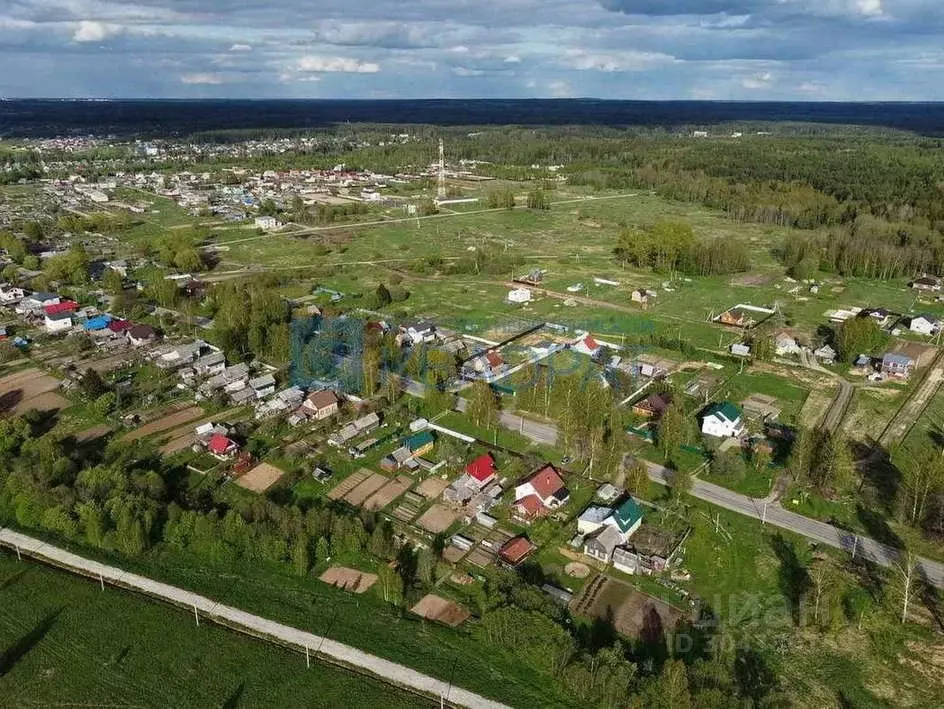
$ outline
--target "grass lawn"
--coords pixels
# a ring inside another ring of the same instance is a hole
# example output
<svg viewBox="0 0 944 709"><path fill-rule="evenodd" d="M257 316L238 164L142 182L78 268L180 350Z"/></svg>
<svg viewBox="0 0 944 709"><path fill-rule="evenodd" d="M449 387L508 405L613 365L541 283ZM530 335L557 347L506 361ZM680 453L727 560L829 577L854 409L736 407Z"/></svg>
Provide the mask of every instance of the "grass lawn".
<svg viewBox="0 0 944 709"><path fill-rule="evenodd" d="M0 554L0 587L4 591L0 612L0 695L7 706L48 706L237 707L298 705L328 707L371 704L388 707L421 707L435 704L347 670L315 663L307 670L303 655L206 623L197 628L189 614L110 587L103 593L95 583L29 561L19 562L6 551Z"/></svg>

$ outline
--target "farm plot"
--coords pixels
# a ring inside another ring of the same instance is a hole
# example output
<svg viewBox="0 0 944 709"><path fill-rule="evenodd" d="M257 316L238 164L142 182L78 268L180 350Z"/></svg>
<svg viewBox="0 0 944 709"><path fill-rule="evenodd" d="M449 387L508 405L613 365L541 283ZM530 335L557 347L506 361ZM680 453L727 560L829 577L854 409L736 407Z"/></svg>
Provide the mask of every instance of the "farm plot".
<svg viewBox="0 0 944 709"><path fill-rule="evenodd" d="M273 485L284 475L284 471L268 463L261 463L256 466L235 480L236 484L251 491L261 493L266 491Z"/></svg>
<svg viewBox="0 0 944 709"><path fill-rule="evenodd" d="M336 486L328 493L327 497L331 500L338 500L345 496L350 491L357 486L371 475L371 471L361 468Z"/></svg>
<svg viewBox="0 0 944 709"><path fill-rule="evenodd" d="M337 566L332 566L323 573L319 578L321 581L336 587L357 594L361 594L365 592L375 584L378 578L375 574L368 573L347 567Z"/></svg>
<svg viewBox="0 0 944 709"><path fill-rule="evenodd" d="M370 497L388 482L389 478L378 473L371 473L365 480L347 493L344 497L344 501L354 506L360 506Z"/></svg>
<svg viewBox="0 0 944 709"><path fill-rule="evenodd" d="M70 401L56 392L60 381L36 368L31 368L7 376L0 379L0 413L22 413L29 410L49 411L66 408L70 405Z"/></svg>
<svg viewBox="0 0 944 709"><path fill-rule="evenodd" d="M443 532L451 526L460 514L440 504L434 504L417 520L417 524L433 534L437 534Z"/></svg>
<svg viewBox="0 0 944 709"><path fill-rule="evenodd" d="M471 614L464 608L453 602L434 594L428 594L409 610L413 613L424 618L442 623L450 627L457 627L467 620Z"/></svg>
<svg viewBox="0 0 944 709"><path fill-rule="evenodd" d="M611 619L614 627L618 632L626 636L651 641L657 640L673 630L688 616L685 612L661 600L639 591L625 582L600 575L585 587L584 592L572 603L572 610L576 613L599 619Z"/></svg>
<svg viewBox="0 0 944 709"><path fill-rule="evenodd" d="M382 509L405 493L414 482L410 477L403 475L399 475L395 480L391 481L385 485L379 490L368 498L364 504L364 509L370 511Z"/></svg>
<svg viewBox="0 0 944 709"><path fill-rule="evenodd" d="M426 499L432 499L438 497L449 484L448 480L437 477L430 477L420 483L414 491Z"/></svg>
<svg viewBox="0 0 944 709"><path fill-rule="evenodd" d="M124 441L133 441L137 440L178 427L203 415L203 409L196 406L192 406L166 415L160 418L143 425L125 435L122 439Z"/></svg>
<svg viewBox="0 0 944 709"><path fill-rule="evenodd" d="M102 424L84 430L75 434L75 440L79 443L84 443L101 438L110 433L114 428L108 424Z"/></svg>

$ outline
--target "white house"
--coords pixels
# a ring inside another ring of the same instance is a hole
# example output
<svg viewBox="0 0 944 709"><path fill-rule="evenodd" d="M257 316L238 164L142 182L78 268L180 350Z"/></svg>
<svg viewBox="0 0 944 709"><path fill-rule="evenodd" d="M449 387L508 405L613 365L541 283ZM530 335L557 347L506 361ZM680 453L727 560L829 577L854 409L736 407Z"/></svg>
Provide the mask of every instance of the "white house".
<svg viewBox="0 0 944 709"><path fill-rule="evenodd" d="M261 399L274 393L276 384L273 374L266 374L257 378L251 379L248 383L250 388L254 391L257 398Z"/></svg>
<svg viewBox="0 0 944 709"><path fill-rule="evenodd" d="M940 328L940 320L930 315L922 314L911 319L909 326L910 331L927 336L935 334Z"/></svg>
<svg viewBox="0 0 944 709"><path fill-rule="evenodd" d="M779 333L775 338L774 342L776 355L780 356L787 355L797 355L800 351L800 347L796 339L792 336L786 333Z"/></svg>
<svg viewBox="0 0 944 709"><path fill-rule="evenodd" d="M24 297L16 308L17 312L22 313L37 311L47 306L60 303L60 297L53 293L35 292L30 295Z"/></svg>
<svg viewBox="0 0 944 709"><path fill-rule="evenodd" d="M704 411L701 432L714 437L723 438L740 437L745 431L740 411L731 402L722 402L711 405Z"/></svg>
<svg viewBox="0 0 944 709"><path fill-rule="evenodd" d="M51 315L47 313L44 317L44 323L47 331L51 333L57 333L69 330L73 327L72 312L59 312Z"/></svg>
<svg viewBox="0 0 944 709"><path fill-rule="evenodd" d="M530 302L532 295L531 290L527 288L518 288L509 291L507 298L509 303L516 303L518 304Z"/></svg>
<svg viewBox="0 0 944 709"><path fill-rule="evenodd" d="M0 285L0 303L4 303L6 304L19 302L23 299L25 294L22 288L8 284Z"/></svg>
<svg viewBox="0 0 944 709"><path fill-rule="evenodd" d="M436 328L435 324L429 321L417 321L400 327L400 341L406 340L413 344L420 344L428 342L433 342L436 338Z"/></svg>
<svg viewBox="0 0 944 709"><path fill-rule="evenodd" d="M748 344L742 343L735 343L730 346L730 350L731 354L737 356L742 357L746 357L750 355L750 348Z"/></svg>
<svg viewBox="0 0 944 709"><path fill-rule="evenodd" d="M813 353L816 358L826 363L832 364L835 361L837 354L835 350L830 345L825 345L817 349Z"/></svg>

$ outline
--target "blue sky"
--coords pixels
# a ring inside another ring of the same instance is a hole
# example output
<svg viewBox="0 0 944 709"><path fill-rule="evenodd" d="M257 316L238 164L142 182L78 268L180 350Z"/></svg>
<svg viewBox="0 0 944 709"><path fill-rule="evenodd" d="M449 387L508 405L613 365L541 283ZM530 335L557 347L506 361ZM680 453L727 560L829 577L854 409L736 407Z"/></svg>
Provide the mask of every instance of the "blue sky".
<svg viewBox="0 0 944 709"><path fill-rule="evenodd" d="M0 97L214 97L363 98L478 97L590 97L636 99L944 100L944 0L131 0L0 0Z"/></svg>

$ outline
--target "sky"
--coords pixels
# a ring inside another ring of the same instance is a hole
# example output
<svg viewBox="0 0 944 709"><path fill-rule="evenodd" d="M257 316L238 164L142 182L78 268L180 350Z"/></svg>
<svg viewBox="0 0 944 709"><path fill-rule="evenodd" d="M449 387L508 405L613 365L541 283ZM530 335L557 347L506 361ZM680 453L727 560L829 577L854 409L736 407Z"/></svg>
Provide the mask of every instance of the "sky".
<svg viewBox="0 0 944 709"><path fill-rule="evenodd" d="M205 98L558 98L782 100L944 100L944 0L130 0L0 0L0 97Z"/></svg>

